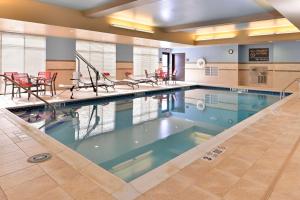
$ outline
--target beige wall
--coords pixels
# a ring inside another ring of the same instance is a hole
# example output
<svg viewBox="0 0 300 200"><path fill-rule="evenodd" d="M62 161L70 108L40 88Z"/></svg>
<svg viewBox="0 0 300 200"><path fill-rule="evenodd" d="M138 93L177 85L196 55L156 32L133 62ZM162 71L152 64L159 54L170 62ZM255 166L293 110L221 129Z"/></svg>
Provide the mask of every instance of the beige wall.
<svg viewBox="0 0 300 200"><path fill-rule="evenodd" d="M125 73L128 72L133 73L133 63L131 62L117 62L116 67L117 67L116 72L116 78L117 80L121 80L126 78Z"/></svg>
<svg viewBox="0 0 300 200"><path fill-rule="evenodd" d="M60 84L64 84L67 85L72 84L72 80L69 80L73 78L73 73L76 69L76 62L74 61L52 61L48 60L46 63L46 69L47 71L56 72L58 73L56 81L56 88L59 89L58 85Z"/></svg>
<svg viewBox="0 0 300 200"><path fill-rule="evenodd" d="M239 65L239 85L246 86L252 86L265 88L279 90L283 89L286 86L296 78L300 78L300 63L262 63L254 64L246 63L242 63L240 64ZM267 72L267 84L258 84L253 81L253 75L256 75L250 70L255 67L267 67L268 71ZM298 85L295 83L289 88L292 90L298 89Z"/></svg>
<svg viewBox="0 0 300 200"><path fill-rule="evenodd" d="M209 67L218 67L218 76L207 76L205 75L205 71L204 69L200 69L198 68L196 63L186 63L185 68L185 81L190 82L194 82L206 84L212 84L228 86L234 86L234 87L238 86L238 63L207 63L208 68Z"/></svg>

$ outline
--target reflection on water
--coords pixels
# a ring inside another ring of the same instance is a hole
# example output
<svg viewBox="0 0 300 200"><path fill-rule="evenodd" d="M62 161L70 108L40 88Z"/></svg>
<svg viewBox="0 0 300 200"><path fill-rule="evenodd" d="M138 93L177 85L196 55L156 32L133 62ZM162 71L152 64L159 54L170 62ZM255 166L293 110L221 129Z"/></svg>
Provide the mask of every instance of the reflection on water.
<svg viewBox="0 0 300 200"><path fill-rule="evenodd" d="M56 121L52 121L47 111L43 110L32 110L20 111L16 113L25 120L44 131L49 135L83 155L87 158L125 180L130 181L142 175L199 144L208 140L217 134L279 100L279 96L257 94L239 93L223 91L194 89L193 90L162 94L151 97L145 97L116 101L103 104L102 102L85 103L59 108Z"/></svg>

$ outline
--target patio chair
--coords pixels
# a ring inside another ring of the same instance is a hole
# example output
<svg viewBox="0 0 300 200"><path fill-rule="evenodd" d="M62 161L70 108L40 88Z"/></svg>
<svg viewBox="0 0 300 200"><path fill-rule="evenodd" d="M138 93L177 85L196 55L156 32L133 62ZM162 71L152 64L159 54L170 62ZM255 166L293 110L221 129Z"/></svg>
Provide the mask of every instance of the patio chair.
<svg viewBox="0 0 300 200"><path fill-rule="evenodd" d="M12 91L12 99L14 98L15 92L15 88L19 89L18 90L19 95L21 98L21 89L23 88L27 90L28 96L28 101L31 95L32 87L36 87L37 95L38 93L38 88L39 88L38 84L33 84L30 79L28 74L26 73L19 73L17 74L13 74L12 77L12 79L19 85L13 84Z"/></svg>
<svg viewBox="0 0 300 200"><path fill-rule="evenodd" d="M139 88L138 82L133 80L128 79L118 80L113 80L111 76L110 77L110 73L106 72L102 73L101 74L105 81L109 83L115 85L113 86L120 85L126 85L132 88L132 89L136 89L133 87L137 86Z"/></svg>
<svg viewBox="0 0 300 200"><path fill-rule="evenodd" d="M139 78L133 77L131 72L125 72L125 75L127 79L137 82L140 84L141 83L145 83L153 85L151 86L158 85L157 80L153 78Z"/></svg>
<svg viewBox="0 0 300 200"><path fill-rule="evenodd" d="M7 87L8 86L13 86L13 83L6 78L4 78L4 95L6 95ZM7 77L12 79L12 75L15 75L19 73L15 72L4 72L4 75Z"/></svg>
<svg viewBox="0 0 300 200"><path fill-rule="evenodd" d="M52 77L51 74L51 72L39 72L38 76L38 80L37 84L40 86L43 86L44 94L46 94L46 88L48 87L50 88L51 96L57 95L56 94L56 88L55 83L57 76L58 73L57 72L53 73Z"/></svg>

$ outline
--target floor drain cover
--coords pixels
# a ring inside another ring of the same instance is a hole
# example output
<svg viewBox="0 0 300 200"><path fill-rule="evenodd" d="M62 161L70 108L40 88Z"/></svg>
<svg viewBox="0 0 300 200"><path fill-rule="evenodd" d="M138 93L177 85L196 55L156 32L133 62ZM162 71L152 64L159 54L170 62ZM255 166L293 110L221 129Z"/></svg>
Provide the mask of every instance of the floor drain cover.
<svg viewBox="0 0 300 200"><path fill-rule="evenodd" d="M38 163L43 162L48 160L52 157L50 153L40 153L42 154L38 154L33 156L29 158L28 159L27 161L31 163Z"/></svg>

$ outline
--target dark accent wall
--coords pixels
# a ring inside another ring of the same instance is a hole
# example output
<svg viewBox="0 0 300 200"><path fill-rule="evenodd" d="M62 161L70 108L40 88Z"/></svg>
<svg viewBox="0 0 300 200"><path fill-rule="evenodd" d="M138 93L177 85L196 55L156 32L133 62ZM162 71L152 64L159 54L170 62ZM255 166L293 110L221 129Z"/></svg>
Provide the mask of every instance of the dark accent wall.
<svg viewBox="0 0 300 200"><path fill-rule="evenodd" d="M73 39L58 37L47 37L46 40L46 58L47 60L60 61L67 61L74 60L75 62L75 56L74 51L76 48L76 41L77 40Z"/></svg>
<svg viewBox="0 0 300 200"><path fill-rule="evenodd" d="M131 62L132 64L133 60L133 46L131 45L117 44L116 47L116 61L119 62Z"/></svg>

